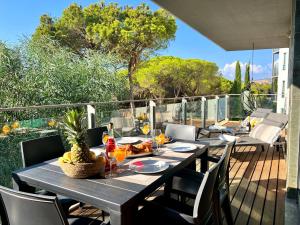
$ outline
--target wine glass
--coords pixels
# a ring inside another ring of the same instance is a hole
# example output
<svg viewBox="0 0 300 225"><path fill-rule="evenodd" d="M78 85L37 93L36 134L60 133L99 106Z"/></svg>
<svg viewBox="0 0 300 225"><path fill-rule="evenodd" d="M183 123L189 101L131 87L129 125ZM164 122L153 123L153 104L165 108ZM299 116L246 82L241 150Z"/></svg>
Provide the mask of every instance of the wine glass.
<svg viewBox="0 0 300 225"><path fill-rule="evenodd" d="M156 152L155 150L154 154L159 154L160 150L160 146L161 142L160 143L160 138L159 138L162 133L160 129L154 129L152 135L153 143L157 144L156 145Z"/></svg>
<svg viewBox="0 0 300 225"><path fill-rule="evenodd" d="M150 123L148 122L144 122L143 125L142 129L141 129L143 134L146 135L146 140L148 137L148 135L150 131Z"/></svg>

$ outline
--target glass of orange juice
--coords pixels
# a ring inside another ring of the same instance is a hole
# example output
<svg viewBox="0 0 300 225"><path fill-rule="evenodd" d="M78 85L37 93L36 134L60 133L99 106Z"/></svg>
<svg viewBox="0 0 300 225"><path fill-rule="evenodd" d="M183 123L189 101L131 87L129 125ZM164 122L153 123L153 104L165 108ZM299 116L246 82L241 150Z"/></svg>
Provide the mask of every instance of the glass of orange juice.
<svg viewBox="0 0 300 225"><path fill-rule="evenodd" d="M117 173L120 172L121 172L120 167L121 164L125 159L127 155L126 148L125 146L118 146L114 151L114 157L117 163Z"/></svg>
<svg viewBox="0 0 300 225"><path fill-rule="evenodd" d="M148 138L148 135L150 131L150 123L148 122L144 122L143 125L142 129L141 129L143 134L147 136L145 137Z"/></svg>

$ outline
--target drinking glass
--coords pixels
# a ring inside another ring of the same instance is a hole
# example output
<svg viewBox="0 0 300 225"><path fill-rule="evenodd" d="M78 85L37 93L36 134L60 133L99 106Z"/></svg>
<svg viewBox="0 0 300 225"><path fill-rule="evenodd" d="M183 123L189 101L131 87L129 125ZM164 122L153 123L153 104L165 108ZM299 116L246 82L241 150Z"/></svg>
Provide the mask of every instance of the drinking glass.
<svg viewBox="0 0 300 225"><path fill-rule="evenodd" d="M150 123L148 122L144 122L143 125L142 129L141 129L143 134L146 135L146 140L148 137L148 135L150 131Z"/></svg>
<svg viewBox="0 0 300 225"><path fill-rule="evenodd" d="M152 135L153 144L154 142L156 145L156 151L152 152L155 154L159 154L160 152L160 147L161 143L159 139L159 137L161 134L162 133L160 129L154 129Z"/></svg>
<svg viewBox="0 0 300 225"><path fill-rule="evenodd" d="M125 146L118 146L115 150L113 154L113 160L115 160L116 164L116 171L115 169L116 174L120 173L124 170L121 169L121 165L124 160L125 160L127 155L126 148Z"/></svg>
<svg viewBox="0 0 300 225"><path fill-rule="evenodd" d="M108 132L103 132L102 135L102 141L103 145L106 145L107 142L109 137Z"/></svg>

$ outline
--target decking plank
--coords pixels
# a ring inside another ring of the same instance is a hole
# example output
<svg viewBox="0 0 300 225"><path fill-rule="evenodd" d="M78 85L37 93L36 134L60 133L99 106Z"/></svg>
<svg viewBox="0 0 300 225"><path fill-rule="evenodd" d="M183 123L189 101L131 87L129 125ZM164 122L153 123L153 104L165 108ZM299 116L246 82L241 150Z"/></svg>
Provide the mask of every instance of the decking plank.
<svg viewBox="0 0 300 225"><path fill-rule="evenodd" d="M248 187L250 183L250 181L254 172L255 166L258 160L260 155L260 151L258 150L253 151L251 147L245 162L243 162L243 164L240 169L241 172L242 170L242 174L237 190L236 188L236 193L232 193L233 199L231 203L234 222L236 220L241 207L242 207L243 201L247 192Z"/></svg>
<svg viewBox="0 0 300 225"><path fill-rule="evenodd" d="M268 180L271 167L271 166L273 151L270 147L267 150L267 155L259 182L259 184L255 198L255 201L251 210L250 216L248 224L251 225L255 225L260 224L263 212L267 189Z"/></svg>
<svg viewBox="0 0 300 225"><path fill-rule="evenodd" d="M273 148L273 156L271 168L268 180L267 192L265 201L265 205L263 213L263 215L261 223L262 225L273 224L275 210L276 204L276 192L277 184L278 168L279 152L277 151Z"/></svg>
<svg viewBox="0 0 300 225"><path fill-rule="evenodd" d="M277 180L277 191L276 200L275 217L274 221L275 221L274 225L283 225L284 223L284 216L285 206L284 201L285 203L286 184L286 162L282 151L281 150L279 156L279 160L278 171L279 169Z"/></svg>
<svg viewBox="0 0 300 225"><path fill-rule="evenodd" d="M258 150L256 152L259 156L258 160L256 160L255 165L253 169L251 179L248 186L241 206L237 216L236 217L235 224L247 224L249 217L254 201L256 193L258 187L258 183L264 163L264 162L266 155L266 151L262 151Z"/></svg>

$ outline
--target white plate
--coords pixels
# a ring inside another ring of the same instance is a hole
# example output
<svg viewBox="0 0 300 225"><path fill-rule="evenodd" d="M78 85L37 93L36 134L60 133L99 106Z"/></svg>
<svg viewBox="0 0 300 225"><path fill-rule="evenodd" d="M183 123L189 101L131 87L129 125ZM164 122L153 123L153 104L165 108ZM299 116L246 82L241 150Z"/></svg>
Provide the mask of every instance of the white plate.
<svg viewBox="0 0 300 225"><path fill-rule="evenodd" d="M190 144L186 143L184 144L178 144L170 146L169 145L170 150L177 152L189 152L197 149L197 146L193 144Z"/></svg>
<svg viewBox="0 0 300 225"><path fill-rule="evenodd" d="M117 143L122 145L123 144L134 144L140 141L138 138L132 137L123 137L115 139L117 140Z"/></svg>
<svg viewBox="0 0 300 225"><path fill-rule="evenodd" d="M150 174L159 173L169 168L169 164L168 163L164 161L154 160L142 160L131 164L130 167L132 169L137 173L146 174Z"/></svg>

